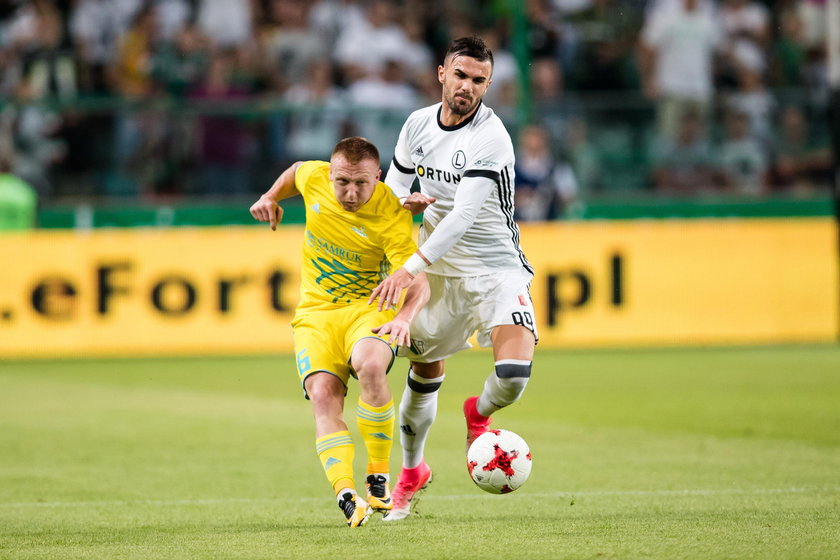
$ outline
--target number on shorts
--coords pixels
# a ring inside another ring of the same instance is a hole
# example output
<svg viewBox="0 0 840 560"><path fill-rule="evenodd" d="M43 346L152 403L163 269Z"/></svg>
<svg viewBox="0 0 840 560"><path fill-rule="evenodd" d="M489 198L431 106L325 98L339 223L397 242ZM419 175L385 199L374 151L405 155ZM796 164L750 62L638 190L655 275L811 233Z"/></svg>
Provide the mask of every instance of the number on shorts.
<svg viewBox="0 0 840 560"><path fill-rule="evenodd" d="M297 355L297 365L300 373L303 374L308 371L311 367L310 360L308 355L306 355L307 349L305 349L300 351Z"/></svg>
<svg viewBox="0 0 840 560"><path fill-rule="evenodd" d="M526 311L522 312L517 311L512 313L512 319L514 324L527 327L529 330L534 331L534 321L532 316L530 312Z"/></svg>

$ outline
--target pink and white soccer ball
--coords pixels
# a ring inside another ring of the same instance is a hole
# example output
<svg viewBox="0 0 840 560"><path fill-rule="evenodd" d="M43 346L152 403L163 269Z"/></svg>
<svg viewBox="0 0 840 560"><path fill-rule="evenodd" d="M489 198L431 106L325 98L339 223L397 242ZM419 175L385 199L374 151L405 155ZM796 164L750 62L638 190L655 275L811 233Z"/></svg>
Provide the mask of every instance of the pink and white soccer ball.
<svg viewBox="0 0 840 560"><path fill-rule="evenodd" d="M473 481L480 488L490 493L499 494L513 492L524 484L530 475L532 464L532 457L527 443L517 434L508 430L499 429L487 431L474 440L467 453L468 470Z"/></svg>

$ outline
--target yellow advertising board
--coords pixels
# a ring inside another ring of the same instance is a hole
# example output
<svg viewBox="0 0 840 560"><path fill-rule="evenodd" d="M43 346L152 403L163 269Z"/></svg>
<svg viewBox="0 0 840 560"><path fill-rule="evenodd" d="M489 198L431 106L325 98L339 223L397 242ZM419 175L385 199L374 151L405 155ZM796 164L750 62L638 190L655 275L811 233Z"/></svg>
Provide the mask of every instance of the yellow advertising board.
<svg viewBox="0 0 840 560"><path fill-rule="evenodd" d="M0 237L0 258L5 265L0 276L0 356L83 355L112 355L267 352L292 349L290 323L298 296L298 274L302 228L280 228L276 233L267 228L161 229L96 230L85 232L38 232Z"/></svg>
<svg viewBox="0 0 840 560"><path fill-rule="evenodd" d="M836 224L830 219L750 219L742 220L720 220L595 222L539 226L522 231L523 248L539 272L531 289L538 310L541 340L547 346L740 344L837 341L838 337L838 237Z"/></svg>
<svg viewBox="0 0 840 560"><path fill-rule="evenodd" d="M777 343L833 341L838 337L838 266L837 227L831 219L771 219L557 223L522 226L522 246L537 272L532 287L542 347ZM0 236L0 357L49 357L83 355L157 355L279 352L293 349L290 324L298 294L301 228L230 227L162 230L111 230L11 233Z"/></svg>

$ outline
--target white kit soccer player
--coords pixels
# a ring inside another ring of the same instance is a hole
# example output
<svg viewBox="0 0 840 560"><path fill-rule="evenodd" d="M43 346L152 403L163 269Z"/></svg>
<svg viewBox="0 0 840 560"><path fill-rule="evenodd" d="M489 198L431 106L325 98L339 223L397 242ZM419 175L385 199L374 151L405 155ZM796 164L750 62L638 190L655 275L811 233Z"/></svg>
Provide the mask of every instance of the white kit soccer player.
<svg viewBox="0 0 840 560"><path fill-rule="evenodd" d="M519 400L530 377L533 351L538 336L529 288L534 273L519 245L520 232L514 220L514 148L502 121L481 100L492 75L492 54L478 37L454 40L438 73L443 89L442 102L411 113L401 130L385 183L411 207L416 203L424 212L417 253L373 292L381 304L398 301L399 290L409 277L426 270L432 297L412 322L411 347L399 349L412 363L400 407L401 442L403 449L403 468L393 496L394 508L385 520L399 520L410 514L410 501L431 481L431 470L423 458L425 441L436 414L438 390L444 379L444 359L470 346L468 340L475 332L480 346L494 346L495 369L487 378L480 396L468 398L464 405L468 444L489 428L490 414ZM416 176L422 196L409 192Z"/></svg>
<svg viewBox="0 0 840 560"><path fill-rule="evenodd" d="M521 324L535 332L533 308L528 290L533 271L519 245L520 231L513 218L514 204L514 151L510 137L501 121L489 107L480 103L474 114L456 126L445 126L440 121L441 103L413 112L403 126L385 182L400 197L408 197L415 175L419 180L422 193L437 200L425 210L419 238L420 251L431 264L426 270L429 275L451 278L467 278L485 285L477 291L489 300L495 293L506 300L496 304L488 320L494 324ZM422 355L424 363L442 359L470 346L466 340L478 326L470 315L482 302L458 298L450 292L436 302L431 302L418 314L413 331L414 350L404 354L411 358ZM481 346L489 346L489 332L478 332ZM453 336L440 336L442 324L449 324ZM430 276L430 283L439 280Z"/></svg>

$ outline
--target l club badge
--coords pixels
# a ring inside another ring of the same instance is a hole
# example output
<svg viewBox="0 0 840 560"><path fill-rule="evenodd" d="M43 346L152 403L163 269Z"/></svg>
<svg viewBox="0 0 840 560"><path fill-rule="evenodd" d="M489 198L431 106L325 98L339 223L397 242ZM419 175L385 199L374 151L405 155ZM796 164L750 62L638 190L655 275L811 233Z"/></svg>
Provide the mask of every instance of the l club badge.
<svg viewBox="0 0 840 560"><path fill-rule="evenodd" d="M456 169L463 169L466 164L466 158L465 154L461 149L455 152L452 158L452 166Z"/></svg>

